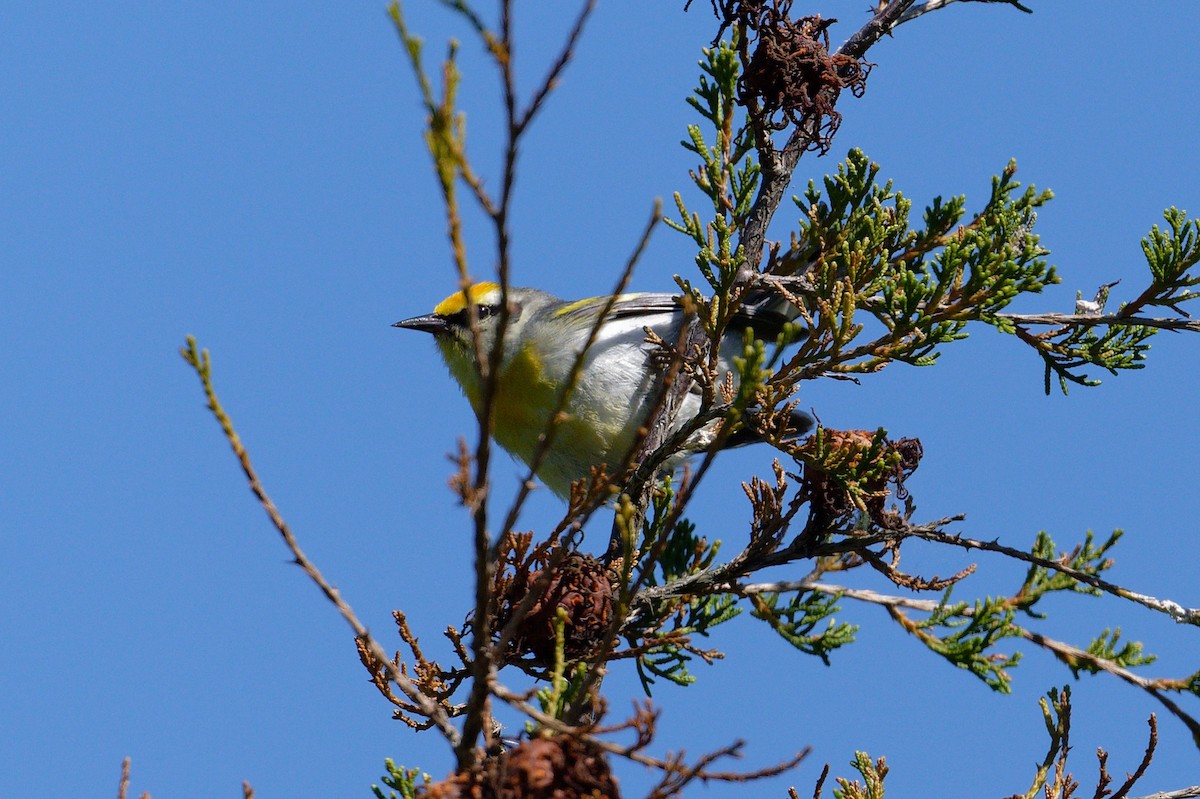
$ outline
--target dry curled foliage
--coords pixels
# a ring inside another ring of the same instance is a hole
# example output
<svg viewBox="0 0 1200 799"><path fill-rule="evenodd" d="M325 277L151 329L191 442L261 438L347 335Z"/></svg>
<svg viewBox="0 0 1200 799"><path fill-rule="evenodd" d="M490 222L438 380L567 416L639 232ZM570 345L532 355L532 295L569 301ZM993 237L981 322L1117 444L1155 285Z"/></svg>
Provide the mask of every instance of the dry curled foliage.
<svg viewBox="0 0 1200 799"><path fill-rule="evenodd" d="M739 81L739 103L749 110L763 132L784 130L791 127L806 128L813 133L808 149L826 153L842 119L835 106L842 90L847 88L856 96L861 96L872 65L864 60L840 53L831 54L828 29L837 19L823 19L818 15L804 16L794 20L790 18L791 0L735 0L712 5L722 24L717 38L731 25L743 36L740 50L744 69Z"/></svg>
<svg viewBox="0 0 1200 799"><path fill-rule="evenodd" d="M411 652L411 667L398 651L390 663L403 675L411 676L413 683L422 694L450 712L449 698L454 692L463 677L462 672L446 672L438 662L426 658L415 635L410 628L403 612L395 609L393 616L399 636ZM393 716L415 729L427 729L430 725L421 707L404 697L396 694L387 665L379 660L364 637L359 636L354 640L360 660L371 676L371 682L382 695L397 708Z"/></svg>
<svg viewBox="0 0 1200 799"><path fill-rule="evenodd" d="M857 512L865 513L872 522L887 529L896 529L904 524L906 514L886 508L887 498L894 493L897 500L906 501L910 498L903 482L918 468L923 451L919 438L903 438L892 441L866 430L843 431L822 429L793 449L792 456L805 465L803 494L810 504L814 516L828 520L847 518Z"/></svg>

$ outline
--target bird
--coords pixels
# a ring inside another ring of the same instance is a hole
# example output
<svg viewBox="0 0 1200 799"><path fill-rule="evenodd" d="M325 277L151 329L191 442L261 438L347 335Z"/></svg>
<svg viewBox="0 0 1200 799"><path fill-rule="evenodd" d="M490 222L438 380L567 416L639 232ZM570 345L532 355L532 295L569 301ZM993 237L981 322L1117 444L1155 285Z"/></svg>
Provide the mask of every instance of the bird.
<svg viewBox="0 0 1200 799"><path fill-rule="evenodd" d="M609 308L594 342L585 355L577 381L536 474L559 497L569 497L572 484L604 465L611 472L625 465L656 402L664 352L646 330L662 341L674 343L686 315L679 295L664 293L632 293L567 301L535 288L510 287L507 292L508 311L492 406L492 435L497 443L515 457L531 466L577 359L605 307ZM496 282L475 282L443 299L430 313L395 322L394 327L431 333L444 361L478 416L482 413L485 399L475 353L492 353L500 327L504 294ZM743 304L720 343L718 364L722 380L725 372L737 373L733 359L744 352L744 331L750 327L757 338L772 342L790 318L767 302ZM684 450L664 466L673 471L685 458L710 446L721 422L715 419L687 440ZM702 394L694 385L683 399L670 432L675 433L702 411ZM789 426L798 437L814 425L810 415L793 410ZM738 446L761 439L744 428L724 439L724 447ZM469 304L474 307L480 346L477 351L471 328Z"/></svg>

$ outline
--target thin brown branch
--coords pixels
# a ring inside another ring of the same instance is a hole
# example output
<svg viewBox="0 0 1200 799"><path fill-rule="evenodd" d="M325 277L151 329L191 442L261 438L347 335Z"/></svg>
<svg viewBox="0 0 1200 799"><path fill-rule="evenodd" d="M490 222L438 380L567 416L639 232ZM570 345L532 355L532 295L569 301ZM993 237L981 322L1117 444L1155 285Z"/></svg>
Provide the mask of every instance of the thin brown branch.
<svg viewBox="0 0 1200 799"><path fill-rule="evenodd" d="M911 529L911 535L930 541L973 549L995 552L1038 566L1065 574L1080 582L1115 596L1123 598L1169 616L1177 622L1200 626L1200 609L1184 607L1173 601L1161 599L1131 591L1094 575L1077 570L1057 561L1038 557L1028 552L999 544L994 541L980 541L924 527Z"/></svg>
<svg viewBox="0 0 1200 799"><path fill-rule="evenodd" d="M896 22L893 28L916 19L929 12L938 10L957 2L976 2L1001 3L1012 6L1026 13L1033 13L1030 9L1015 0L927 0L922 3L907 10Z"/></svg>
<svg viewBox="0 0 1200 799"><path fill-rule="evenodd" d="M1151 679L1143 677L1109 660L1095 656L1087 651L1018 626L1016 630L1022 638L1054 654L1057 659L1072 667L1083 665L1106 672L1148 693L1162 704L1189 729L1195 739L1200 743L1200 723L1165 695L1164 691L1178 692L1186 689L1186 681L1175 679ZM941 600L923 600L883 594L866 589L858 589L816 581L803 583L775 583L751 585L740 588L743 594L755 594L767 591L794 590L815 591L865 602L894 610L902 608L932 613L944 607ZM973 607L965 606L960 613L965 617L973 615Z"/></svg>
<svg viewBox="0 0 1200 799"><path fill-rule="evenodd" d="M587 359L614 307L627 287L635 269L662 217L662 199L656 199L650 216L634 250L627 260L613 291L606 299L592 326L581 350L577 353L570 372L559 393L558 399L547 426L541 435L529 464L527 474L522 481L500 532L501 537L515 526L524 503L534 484L534 478L552 447L566 408L582 375ZM493 549L497 548L502 539L498 537Z"/></svg>
<svg viewBox="0 0 1200 799"><path fill-rule="evenodd" d="M755 586L739 586L737 582L742 577L769 567L784 565L796 560L852 552L859 552L866 547L895 541L911 535L933 531L957 521L961 521L961 515L936 520L923 525L905 527L903 531L874 532L832 541L814 546L802 536L787 547L763 553L749 547L725 563L643 591L637 596L632 608L631 621L647 608L659 602L679 597L706 595L724 592L742 594ZM807 581L763 584L773 586L789 586L763 589L776 591L799 590L808 585ZM821 530L816 538L822 539L835 534L844 534L839 530Z"/></svg>
<svg viewBox="0 0 1200 799"><path fill-rule="evenodd" d="M1158 734L1156 718L1152 713L1148 720L1149 731L1147 747L1144 751L1143 757L1138 767L1132 774L1128 774L1126 780L1121 786L1109 799L1126 799L1130 790L1144 775L1153 759L1154 754L1157 748Z"/></svg>
<svg viewBox="0 0 1200 799"><path fill-rule="evenodd" d="M489 33L482 19L475 10L468 5L464 0L439 0L440 4L460 14L476 31L486 42L488 41Z"/></svg>
<svg viewBox="0 0 1200 799"><path fill-rule="evenodd" d="M516 694L501 686L495 686L493 694L546 728L562 734L573 736L586 741L609 753L664 772L679 773L683 762L680 757L670 754L664 760L649 756L639 751L645 744L628 746L597 737L590 725L572 725L546 714L526 701L523 696ZM690 771L687 781L695 779L729 782L744 782L777 775L793 768L809 754L811 748L807 747L791 758L761 769L745 772L711 771L706 768L717 759L728 756L739 757L743 742L737 741L730 745L700 758L693 766L683 768Z"/></svg>
<svg viewBox="0 0 1200 799"><path fill-rule="evenodd" d="M487 589L490 584L490 572L487 565L488 540L486 500L491 449L492 408L496 382L493 378L502 356L503 332L507 325L507 211L512 175L506 175L505 191L498 208L483 190L481 180L471 171L463 148L464 134L461 118L456 116L453 104L457 76L454 71L453 48L443 67L443 93L440 102L434 98L431 82L419 60L420 42L408 29L398 2L393 2L389 10L410 59L429 116L427 137L444 203L452 252L467 311L475 364L480 376L483 398L479 414L480 435L474 455L475 470L474 480L460 479L461 495L465 504L472 512L476 549L479 559L476 586L476 606L485 608L479 615L484 635L473 641L476 649L474 662L483 672L475 674L471 706L477 709L486 697L487 658L481 656L487 644ZM484 351L476 307L469 297L470 280L455 186L459 174L473 191L477 200L495 222L501 255L500 276L503 299L496 342L490 353ZM448 2L449 6L462 13L488 43L489 48L504 64L510 61L500 50L478 16L462 2ZM470 714L465 730L471 733L470 744L455 747L460 766L466 766L478 731L474 714ZM400 674L380 649L376 660ZM460 744L462 740L446 720L446 730L454 732L453 743ZM511 90L511 72L507 72L508 86ZM516 156L510 140L509 154Z"/></svg>
<svg viewBox="0 0 1200 799"><path fill-rule="evenodd" d="M482 723L477 730L472 720L486 699L488 686L497 665L493 648L488 643L492 634L490 627L493 579L499 547L505 535L516 523L533 484L533 478L551 447L563 413L580 378L588 354L598 337L604 321L626 287L661 217L661 201L656 200L651 216L615 287L592 328L583 349L578 353L567 381L560 393L556 407L536 449L526 477L522 481L504 522L493 543L477 537L476 544L479 561L477 565L477 589L471 670L474 681L467 705L467 721L459 747L460 767L464 765L462 758L469 757L468 736L482 731ZM537 600L538 595L549 583L549 570L545 579L536 584L518 607L514 616L500 633L500 645L505 647L522 619ZM486 591L482 583L485 575L487 579Z"/></svg>
<svg viewBox="0 0 1200 799"><path fill-rule="evenodd" d="M1139 797L1134 797L1131 799L1195 799L1200 796L1200 785L1196 785L1172 791L1159 792Z"/></svg>
<svg viewBox="0 0 1200 799"><path fill-rule="evenodd" d="M522 133L543 106L546 99L557 83L563 71L573 57L579 39L586 23L596 7L596 0L585 0L563 47L540 87L536 90L521 116L516 127L518 133Z"/></svg>
<svg viewBox="0 0 1200 799"><path fill-rule="evenodd" d="M782 150L776 150L769 139L759 139L757 146L762 173L762 182L741 234L740 240L750 267L756 268L762 259L767 229L786 192L801 156L810 149L820 132L820 120L813 116L806 124L794 130ZM869 22L861 28L840 47L836 54L861 59L869 49L894 27L901 15L913 5L916 0L892 0L877 11Z"/></svg>
<svg viewBox="0 0 1200 799"><path fill-rule="evenodd" d="M456 156L459 160L460 176L463 181L471 190L477 202L483 211L490 217L495 215L496 209L494 202L487 191L482 178L474 172L473 168L467 160L465 153L460 148L456 150Z"/></svg>
<svg viewBox="0 0 1200 799"><path fill-rule="evenodd" d="M1091 327L1103 325L1114 326L1144 326L1177 331L1200 332L1200 320L1193 319L1137 317L1118 314L1090 315L1044 313L1046 314L1013 314L999 313L996 317L1010 320L1019 325L1051 325L1060 326L1065 329L1072 327Z"/></svg>
<svg viewBox="0 0 1200 799"><path fill-rule="evenodd" d="M131 757L125 757L122 762L121 772L118 791L118 799L127 799L127 794L130 782L131 762Z"/></svg>
<svg viewBox="0 0 1200 799"><path fill-rule="evenodd" d="M551 447L564 411L583 371L588 353L594 345L604 324L620 296L624 292L657 224L661 219L661 200L656 200L651 216L613 291L609 296L591 329L587 341L577 355L546 429L543 433L529 465L529 470L518 491L492 552L493 560L498 554L498 548L505 534L515 526L520 512L533 485L533 478ZM564 547L554 553L553 559L514 612L512 617L500 633L497 644L502 653L522 620L549 584L554 569L569 550Z"/></svg>
<svg viewBox="0 0 1200 799"><path fill-rule="evenodd" d="M487 697L487 686L494 668L490 651L491 584L495 567L495 551L511 523L504 525L493 542L488 528L486 502L491 451L491 432L497 373L503 358L504 335L509 323L508 299L511 256L510 212L521 136L542 106L572 57L585 24L594 9L595 0L585 2L556 60L524 111L518 109L514 64L513 9L511 0L501 0L498 33L489 29L480 17L461 1L446 3L466 17L491 54L501 76L503 103L507 125L499 197L494 201L470 167L458 139L451 137L458 172L494 225L497 271L502 301L493 348L485 354L482 350L473 303L466 303L482 386L479 414L479 437L475 453L475 475L469 492L464 491L472 511L476 554L475 619L471 665L473 681L463 733L456 750L460 769L473 763L475 740L485 726L481 713ZM458 264L461 284L465 292L468 285L465 260L453 235L459 229L457 207L452 187L443 187ZM431 106L428 84L416 64L427 104ZM519 498L508 515L513 523L522 504ZM525 480L519 492L527 495L530 480Z"/></svg>
<svg viewBox="0 0 1200 799"><path fill-rule="evenodd" d="M256 497L293 556L293 560L316 585L350 626L359 640L365 644L371 653L387 670L391 679L434 725L451 744L457 744L460 736L439 705L420 691L415 684L394 665L382 647L372 636L337 590L324 577L313 562L307 557L275 504L266 491L230 418L219 401L211 378L211 360L207 350L198 350L195 338L188 336L186 347L180 350L182 356L196 372L201 381L208 403L208 407L220 425L248 481L250 490Z"/></svg>
<svg viewBox="0 0 1200 799"><path fill-rule="evenodd" d="M1166 695L1164 691L1178 692L1187 689L1187 680L1161 679L1153 680L1142 677L1108 660L1097 657L1086 651L1065 643L1051 639L1020 627L1023 638L1050 651L1062 662L1069 666L1084 664L1096 669L1101 670L1143 690L1162 704L1173 715L1187 727L1197 745L1200 746L1200 722L1182 709L1176 702Z"/></svg>

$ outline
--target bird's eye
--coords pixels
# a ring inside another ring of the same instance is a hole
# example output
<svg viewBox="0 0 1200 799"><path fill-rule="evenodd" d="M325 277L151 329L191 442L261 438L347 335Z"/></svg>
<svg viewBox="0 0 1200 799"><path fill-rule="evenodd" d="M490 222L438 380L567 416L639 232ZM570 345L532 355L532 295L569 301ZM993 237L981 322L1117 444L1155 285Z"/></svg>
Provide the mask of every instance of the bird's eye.
<svg viewBox="0 0 1200 799"><path fill-rule="evenodd" d="M495 306L487 305L478 305L476 310L478 318L482 320L487 318L497 310Z"/></svg>

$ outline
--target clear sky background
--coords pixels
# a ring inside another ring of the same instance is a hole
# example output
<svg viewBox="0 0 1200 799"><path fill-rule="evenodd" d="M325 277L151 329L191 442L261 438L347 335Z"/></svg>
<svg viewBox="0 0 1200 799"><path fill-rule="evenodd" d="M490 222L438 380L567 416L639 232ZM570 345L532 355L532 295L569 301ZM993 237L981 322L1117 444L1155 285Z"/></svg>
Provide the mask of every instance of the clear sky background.
<svg viewBox="0 0 1200 799"><path fill-rule="evenodd" d="M11 3L0 23L0 454L0 797L115 796L121 758L133 757L134 789L165 798L237 796L245 779L264 797L367 797L388 756L443 777L452 761L436 734L413 735L368 684L345 624L294 565L253 499L177 348L190 332L212 350L217 386L273 496L309 553L390 648L390 610L404 608L430 654L450 660L441 631L469 608L469 524L447 489L447 454L474 424L428 339L388 325L427 310L454 287L414 82L382 3ZM876 66L863 99L843 98L844 123L829 158L804 157L798 180L829 172L850 147L862 147L915 202L961 193L978 209L994 174L1015 156L1023 179L1058 193L1037 224L1065 281L1019 310L1071 311L1075 294L1119 278L1115 301L1135 296L1146 278L1138 240L1171 204L1200 213L1198 5L1035 2L1032 17L1001 5L955 5L904 27L869 53ZM1158 335L1147 368L1064 396L1043 396L1040 360L1013 340L983 328L930 369L894 368L855 385L814 385L804 397L827 425L920 437L927 456L912 483L920 521L964 511L963 532L1025 548L1042 528L1062 544L1125 527L1113 577L1135 589L1197 607L1196 416L1200 337ZM1036 650L1015 670L1015 694L1001 697L900 634L879 609L845 606L841 617L861 625L861 643L834 655L832 669L797 653L750 617L720 628L711 643L731 653L689 689L659 686L660 744L697 755L744 736L747 769L772 763L811 743L815 753L793 774L755 787L693 786L688 796L783 796L789 784L807 796L823 762L845 775L855 748L889 758L893 794L999 796L1025 790L1046 745L1036 700L1053 685L1073 684L1075 769L1090 793L1096 745L1110 748L1115 775L1137 765L1153 700L1109 677L1077 681ZM558 92L526 142L514 213L514 281L576 297L608 290L657 198L687 187L692 158L680 147L699 53L716 30L706 2L697 0L687 15L678 3L603 2ZM1051 601L1045 633L1083 644L1113 623L1162 657L1147 675L1182 676L1200 667L1196 630L1119 603L1071 597ZM437 58L448 34L463 38L463 104L478 168L495 186L497 87L468 31L430 3L411 3L410 18ZM771 452L749 448L720 461L694 509L704 535L744 541L748 509L737 482L770 469ZM1181 723L1161 717L1161 751L1139 794L1200 782L1200 758ZM566 17L519 3L518 68L526 88L543 74ZM981 575L957 594L1013 591L1024 573L1008 563L913 548L907 567L946 574L978 559ZM672 274L693 270L688 241L663 228L653 241L634 287L669 291ZM838 43L866 20L863 0L811 5L843 21L831 31ZM467 221L474 274L492 273L491 239L474 215ZM541 491L521 525L544 531L560 505ZM621 669L608 683L615 718L639 692ZM639 767L617 764L626 796L642 796L652 778ZM499 496L514 487L519 469L502 457L494 470ZM783 238L795 213L783 207L774 234Z"/></svg>

